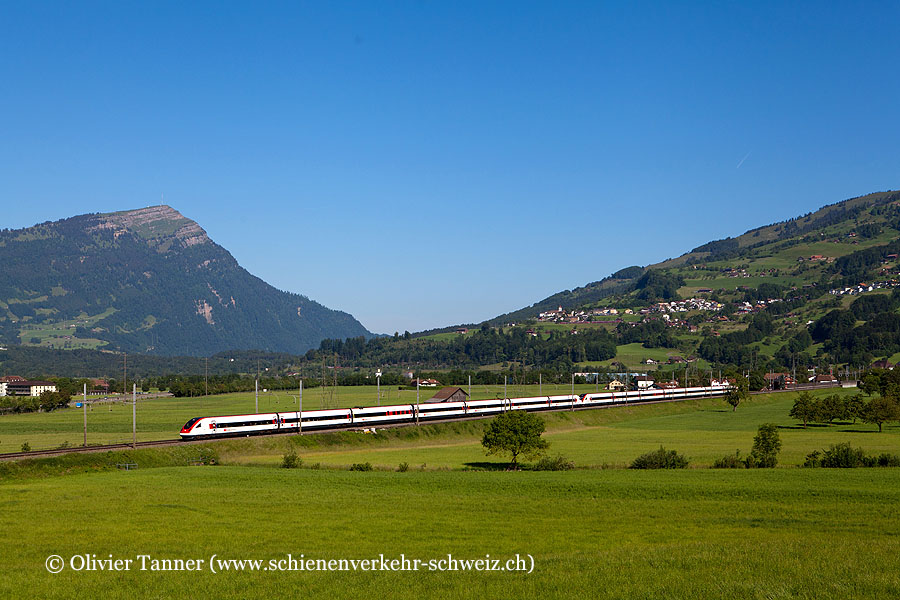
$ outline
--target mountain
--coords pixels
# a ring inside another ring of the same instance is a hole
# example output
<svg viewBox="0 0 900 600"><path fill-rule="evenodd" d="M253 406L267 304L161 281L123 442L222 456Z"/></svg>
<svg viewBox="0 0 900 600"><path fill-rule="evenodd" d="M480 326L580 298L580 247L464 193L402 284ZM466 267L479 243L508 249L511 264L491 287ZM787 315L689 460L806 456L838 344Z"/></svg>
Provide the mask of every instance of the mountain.
<svg viewBox="0 0 900 600"><path fill-rule="evenodd" d="M279 352L302 353L318 345L323 338L373 337L352 315L327 308L304 296L278 290L242 268L226 249L213 242L199 225L167 205L105 214L87 214L24 229L0 231L0 344L19 344L60 348L87 348L166 355L206 355L232 349L255 349Z"/></svg>
<svg viewBox="0 0 900 600"><path fill-rule="evenodd" d="M782 280L768 280L786 285L817 283L825 275L822 284L850 285L875 276L870 272L843 273L836 267L824 274L825 269L836 259L870 247L885 245L900 238L900 191L888 191L869 194L828 205L799 217L752 229L737 237L710 241L678 257L643 267L628 267L602 279L571 290L562 291L521 309L498 316L488 321L492 325L533 319L541 312L561 307L568 310L594 304L606 298L640 292L648 271L659 271L682 279L679 285L686 294L699 289L715 288L726 278L733 279L730 269L743 270L745 277L780 275ZM821 255L824 261L815 268L799 264L797 258ZM771 273L775 266L780 267L781 273Z"/></svg>

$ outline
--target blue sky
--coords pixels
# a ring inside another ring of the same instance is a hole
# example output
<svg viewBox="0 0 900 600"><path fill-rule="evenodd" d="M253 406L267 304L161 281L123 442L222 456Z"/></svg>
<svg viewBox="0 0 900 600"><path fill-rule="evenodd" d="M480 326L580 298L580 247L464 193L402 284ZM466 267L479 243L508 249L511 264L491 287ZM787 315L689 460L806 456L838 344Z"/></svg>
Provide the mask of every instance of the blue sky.
<svg viewBox="0 0 900 600"><path fill-rule="evenodd" d="M351 313L374 332L412 331L486 319L607 275L624 266L657 262L707 242L869 192L900 188L900 48L896 42L900 3L518 2L209 2L3 2L0 11L0 227L18 228L78 214L136 208L165 202L201 224L242 266L274 285Z"/></svg>

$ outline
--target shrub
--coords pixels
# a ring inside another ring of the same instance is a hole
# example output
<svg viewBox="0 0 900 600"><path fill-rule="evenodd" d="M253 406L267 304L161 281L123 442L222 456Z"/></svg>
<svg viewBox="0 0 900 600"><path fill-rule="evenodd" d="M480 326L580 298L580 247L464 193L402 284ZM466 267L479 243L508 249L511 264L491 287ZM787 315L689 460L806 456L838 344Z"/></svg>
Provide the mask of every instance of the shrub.
<svg viewBox="0 0 900 600"><path fill-rule="evenodd" d="M365 463L355 463L350 466L350 471L371 471L374 469L369 461Z"/></svg>
<svg viewBox="0 0 900 600"><path fill-rule="evenodd" d="M781 447L780 437L777 431L777 425L770 423L761 425L758 429L758 432L754 439L753 447L750 455L745 462L747 468L772 468L776 466L777 462L777 455Z"/></svg>
<svg viewBox="0 0 900 600"><path fill-rule="evenodd" d="M689 463L688 459L683 455L678 454L675 450L667 451L661 446L658 450L644 454L635 459L629 467L633 469L665 469L686 468Z"/></svg>
<svg viewBox="0 0 900 600"><path fill-rule="evenodd" d="M807 455L804 463L802 467L812 468L821 466L821 452L817 451L813 451Z"/></svg>
<svg viewBox="0 0 900 600"><path fill-rule="evenodd" d="M554 457L545 457L540 460L534 465L533 469L539 471L561 471L574 469L575 465L574 462L569 460L560 454Z"/></svg>
<svg viewBox="0 0 900 600"><path fill-rule="evenodd" d="M31 450L30 444L28 442L24 442L21 447L21 451L24 452L30 452Z"/></svg>
<svg viewBox="0 0 900 600"><path fill-rule="evenodd" d="M713 464L713 468L730 468L734 469L739 468L745 468L745 462L740 457L740 451L738 450L732 455L727 455L719 459L716 459Z"/></svg>
<svg viewBox="0 0 900 600"><path fill-rule="evenodd" d="M302 465L302 461L297 454L295 450L292 449L289 453L283 455L281 464L281 468L285 468L292 469L298 468Z"/></svg>
<svg viewBox="0 0 900 600"><path fill-rule="evenodd" d="M407 472L409 468L409 464L406 462L401 462L398 466L397 472Z"/></svg>
<svg viewBox="0 0 900 600"><path fill-rule="evenodd" d="M885 453L881 453L876 459L877 466L882 467L900 467L900 455Z"/></svg>
<svg viewBox="0 0 900 600"><path fill-rule="evenodd" d="M860 448L852 448L850 444L848 442L835 445L831 445L829 449L824 451L820 463L822 467L831 468L854 468L866 466L866 457L864 451Z"/></svg>

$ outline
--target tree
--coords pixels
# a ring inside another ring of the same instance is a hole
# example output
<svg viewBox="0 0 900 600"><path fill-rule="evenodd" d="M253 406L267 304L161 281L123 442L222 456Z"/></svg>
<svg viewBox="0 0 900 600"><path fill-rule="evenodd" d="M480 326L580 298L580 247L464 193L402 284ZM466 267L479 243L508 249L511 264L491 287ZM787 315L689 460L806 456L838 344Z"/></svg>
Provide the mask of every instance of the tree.
<svg viewBox="0 0 900 600"><path fill-rule="evenodd" d="M505 452L511 453L511 468L516 469L519 455L530 457L539 456L549 445L541 436L545 429L544 421L536 415L522 411L516 410L502 413L493 419L485 428L482 444L488 455Z"/></svg>
<svg viewBox="0 0 900 600"><path fill-rule="evenodd" d="M844 402L840 396L836 394L825 397L825 398L820 401L821 413L820 418L824 421L831 423L836 419L843 419L847 417L847 414Z"/></svg>
<svg viewBox="0 0 900 600"><path fill-rule="evenodd" d="M900 420L900 406L894 398L889 396L874 398L866 406L861 416L862 420L867 423L877 424L881 433L883 423L891 421Z"/></svg>
<svg viewBox="0 0 900 600"><path fill-rule="evenodd" d="M758 432L754 439L754 442L748 462L748 467L751 462L756 466L762 468L772 468L776 466L777 462L777 455L781 448L781 441L775 424L771 423L767 423L762 425L758 428Z"/></svg>
<svg viewBox="0 0 900 600"><path fill-rule="evenodd" d="M802 421L805 429L808 422L815 420L818 412L817 402L814 400L809 392L804 391L800 392L789 413L789 416Z"/></svg>
<svg viewBox="0 0 900 600"><path fill-rule="evenodd" d="M734 412L739 404L744 401L749 397L749 383L747 379L741 376L738 376L735 384L725 397L726 403L732 406Z"/></svg>
<svg viewBox="0 0 900 600"><path fill-rule="evenodd" d="M855 425L857 418L861 418L866 405L866 404L861 394L856 394L852 396L845 397L844 401L845 405L844 411L848 418L852 418Z"/></svg>

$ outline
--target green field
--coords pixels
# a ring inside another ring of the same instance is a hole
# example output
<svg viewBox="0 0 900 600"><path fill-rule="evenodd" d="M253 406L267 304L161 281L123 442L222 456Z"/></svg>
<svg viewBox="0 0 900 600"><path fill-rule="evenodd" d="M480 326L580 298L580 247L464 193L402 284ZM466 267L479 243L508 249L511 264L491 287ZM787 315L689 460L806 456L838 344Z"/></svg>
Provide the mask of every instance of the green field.
<svg viewBox="0 0 900 600"><path fill-rule="evenodd" d="M870 453L900 453L900 424L890 423L880 435L876 426L851 422L804 428L787 416L795 395L789 393L756 396L733 412L722 400L714 399L656 405L621 407L588 411L544 413L551 455L562 454L581 468L626 467L636 456L664 445L687 455L694 467L709 467L716 459L740 449L743 456L748 453L759 425L768 422L777 424L783 446L778 462L783 466L800 466L810 452L844 442L863 448ZM481 422L459 424L442 434L429 429L425 434L393 437L365 436L363 442L339 447L328 445L299 450L306 462L343 469L354 463L369 462L378 468L393 469L403 462L418 467L445 469L479 468L489 461L502 462L499 458L486 458L480 444ZM235 463L255 465L276 465L289 447L289 439L263 441L253 440L222 450L223 456Z"/></svg>
<svg viewBox="0 0 900 600"><path fill-rule="evenodd" d="M880 435L872 425L846 423L803 429L786 416L794 394L755 395L734 412L719 399L544 414L551 454L562 453L578 466L567 472L503 471L503 457L486 457L478 444L483 420L383 430L380 434L342 433L231 439L198 446L79 455L0 464L0 503L7 551L0 598L290 598L381 597L400 598L761 598L894 598L900 594L900 468L841 470L792 468L809 452L843 440L872 452L900 452L900 425L890 423ZM290 554L295 559L420 559L419 571L326 571L252 570L210 573L209 560L215 553L217 559L257 559L266 568ZM776 422L784 445L779 468L767 470L718 470L699 468L736 449L747 452L761 422ZM464 559L534 557L534 572L429 571L429 562L448 558ZM692 468L683 471L643 472L617 468L661 444L689 455ZM59 575L46 572L46 557L85 555L132 560L129 571L73 571L69 562ZM140 570L139 554L158 559L203 559L199 572ZM290 470L276 468L284 452L298 451L305 468ZM217 466L181 467L203 454L216 457ZM349 472L347 465L368 461L376 467L373 472ZM138 462L137 471L115 470L120 462ZM408 472L396 471L402 461L411 465Z"/></svg>
<svg viewBox="0 0 900 600"><path fill-rule="evenodd" d="M9 598L394 598L662 598L707 600L711 598L806 598L811 599L894 598L900 595L900 531L895 513L900 499L900 469L640 472L627 471L523 472L348 472L239 467L195 467L80 474L37 481L0 483L5 539L17 541L5 555L5 574L0 580L0 597ZM208 565L213 554L218 559L258 559L268 568L269 561L288 558L331 559L401 558L423 560L422 570L389 572L244 570L210 573ZM429 560L495 558L505 561L517 555L534 557L533 572L426 571ZM134 561L129 572L73 571L70 562L59 575L46 572L46 557L56 554L66 560L85 553ZM157 559L202 559L201 572L141 572L138 554Z"/></svg>

